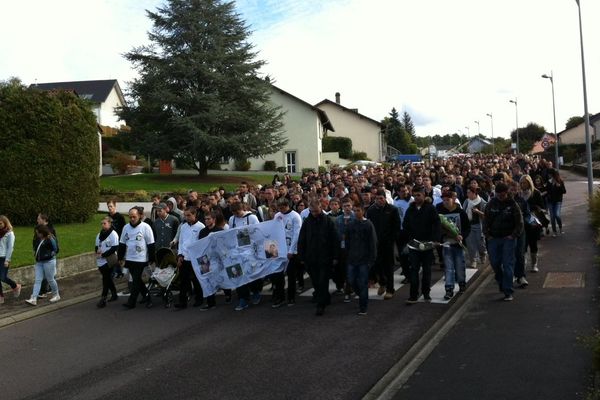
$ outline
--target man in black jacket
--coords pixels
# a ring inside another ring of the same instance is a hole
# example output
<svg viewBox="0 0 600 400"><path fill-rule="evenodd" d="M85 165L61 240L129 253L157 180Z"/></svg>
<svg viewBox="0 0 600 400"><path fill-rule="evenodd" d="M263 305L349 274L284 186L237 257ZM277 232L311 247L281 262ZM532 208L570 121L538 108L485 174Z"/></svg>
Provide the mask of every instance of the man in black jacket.
<svg viewBox="0 0 600 400"><path fill-rule="evenodd" d="M375 275L379 284L378 295L382 295L385 291L384 299L392 299L394 292L394 282L393 278L394 268L394 245L400 233L400 220L397 208L387 203L385 189L377 189L374 205L367 210L367 219L371 221L375 229L377 236L377 257L374 266Z"/></svg>
<svg viewBox="0 0 600 400"><path fill-rule="evenodd" d="M508 186L501 182L496 185L495 191L496 195L490 201L486 206L484 219L483 232L487 238L489 259L492 267L495 273L495 278L501 290L504 294L504 301L512 301L514 268L515 262L515 250L517 239L521 234L523 230L523 220L521 211L515 200L508 195Z"/></svg>
<svg viewBox="0 0 600 400"><path fill-rule="evenodd" d="M426 201L424 188L416 185L413 189L414 202L408 207L403 222L403 226L409 240L409 244L415 240L421 242L438 242L440 239L440 222L438 214L435 208L431 203L430 200ZM410 296L406 303L410 305L417 302L419 295L419 271L422 267L421 293L426 301L431 301L430 293L431 281L431 267L434 258L433 249L429 247L423 246L423 248L409 249L409 256L411 265L410 270Z"/></svg>
<svg viewBox="0 0 600 400"><path fill-rule="evenodd" d="M316 315L323 315L325 307L330 304L331 300L329 290L329 280L333 266L338 263L339 249L339 241L335 225L322 210L320 202L317 198L310 202L309 209L311 210L309 215L304 221L301 228L298 241L298 255L300 260L306 267L311 279L315 293L315 298L317 305Z"/></svg>

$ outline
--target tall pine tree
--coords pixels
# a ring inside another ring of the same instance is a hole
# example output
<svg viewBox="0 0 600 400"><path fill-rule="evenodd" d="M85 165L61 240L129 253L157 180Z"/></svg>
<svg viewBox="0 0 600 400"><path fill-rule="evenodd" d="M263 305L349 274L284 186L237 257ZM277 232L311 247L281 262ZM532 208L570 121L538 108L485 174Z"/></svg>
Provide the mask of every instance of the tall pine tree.
<svg viewBox="0 0 600 400"><path fill-rule="evenodd" d="M416 142L416 135L415 128L410 115L409 115L407 111L404 111L402 118L401 124L405 131L410 135L412 142Z"/></svg>
<svg viewBox="0 0 600 400"><path fill-rule="evenodd" d="M252 44L248 42L249 31L245 23L235 11L233 2L214 0L167 0L165 5L154 12L146 11L154 26L149 35L150 45L135 48L125 55L139 73L139 77L131 83L129 104L119 112L132 128L131 134L136 139L141 151L166 160L176 156L193 163L200 175L205 175L209 166L224 158L244 159L270 154L282 148L287 141L283 135L280 109L270 103L270 85L267 79L260 79L258 71L266 62L257 59Z"/></svg>

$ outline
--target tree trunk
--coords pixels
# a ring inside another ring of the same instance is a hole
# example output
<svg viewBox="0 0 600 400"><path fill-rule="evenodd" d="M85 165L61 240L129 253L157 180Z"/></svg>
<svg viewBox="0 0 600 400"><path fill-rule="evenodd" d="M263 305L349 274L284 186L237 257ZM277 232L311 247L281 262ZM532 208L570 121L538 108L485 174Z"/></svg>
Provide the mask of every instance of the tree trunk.
<svg viewBox="0 0 600 400"><path fill-rule="evenodd" d="M197 164L196 168L198 172L200 177L203 177L207 176L208 167L208 163L204 160L199 160Z"/></svg>

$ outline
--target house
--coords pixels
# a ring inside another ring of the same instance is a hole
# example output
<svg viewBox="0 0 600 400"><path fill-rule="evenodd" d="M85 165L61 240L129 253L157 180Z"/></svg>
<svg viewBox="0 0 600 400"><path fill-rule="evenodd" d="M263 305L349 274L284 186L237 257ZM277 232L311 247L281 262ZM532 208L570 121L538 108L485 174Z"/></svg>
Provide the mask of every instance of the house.
<svg viewBox="0 0 600 400"><path fill-rule="evenodd" d="M374 161L385 161L385 146L381 123L364 115L359 113L357 109L351 109L341 105L340 96L339 92L335 94L336 102L326 99L316 104L319 109L325 111L336 128L335 132L330 133L330 136L346 137L352 140L353 151L358 151L365 152L368 158Z"/></svg>
<svg viewBox="0 0 600 400"><path fill-rule="evenodd" d="M98 124L102 127L106 135L109 131L115 133L115 129L106 129L103 127L113 128L118 128L122 125L125 125L125 121L120 120L114 110L125 105L125 100L117 79L111 80L101 80L79 81L66 82L36 83L29 87L46 91L55 90L62 90L73 91L81 98L90 101L92 105L92 110L96 116Z"/></svg>
<svg viewBox="0 0 600 400"><path fill-rule="evenodd" d="M287 144L280 151L258 158L250 158L251 170L263 170L266 161L274 161L277 167L284 167L287 173L300 173L303 169L308 168L317 170L319 166L324 166L328 160L336 164L339 157L337 153L322 153L322 138L326 135L334 132L334 128L326 112L295 96L271 84L271 101L273 105L279 106L284 114L282 118L284 135L288 140ZM224 168L234 169L234 161L230 159L227 163L220 165Z"/></svg>
<svg viewBox="0 0 600 400"><path fill-rule="evenodd" d="M584 122L572 128L564 130L558 133L559 145L574 144L582 144L586 143L585 132L585 122ZM594 115L590 115L590 124L589 131L591 138L592 143L599 139L600 131L600 113Z"/></svg>
<svg viewBox="0 0 600 400"><path fill-rule="evenodd" d="M485 139L478 136L470 139L466 147L468 153L478 153L482 151L485 147L490 145L493 144L489 141Z"/></svg>

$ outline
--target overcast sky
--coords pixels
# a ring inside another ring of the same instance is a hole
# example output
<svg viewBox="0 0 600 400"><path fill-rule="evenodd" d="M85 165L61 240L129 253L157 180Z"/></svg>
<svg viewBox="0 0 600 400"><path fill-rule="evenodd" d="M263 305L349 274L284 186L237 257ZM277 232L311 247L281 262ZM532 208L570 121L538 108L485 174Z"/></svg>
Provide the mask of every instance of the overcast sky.
<svg viewBox="0 0 600 400"><path fill-rule="evenodd" d="M458 132L476 134L478 120L482 134L491 135L491 119L486 114L493 114L494 135L506 137L515 126L515 106L508 101L517 97L519 126L535 121L553 132L551 84L540 76L553 70L555 81L557 130L561 132L568 117L583 114L583 101L577 5L574 0L238 0L237 9L254 33L251 38L260 57L268 62L263 71L273 77L277 86L311 103L316 103L326 98L333 100L335 92L340 91L342 104L377 120L386 116L393 107L410 112L420 136ZM146 32L152 27L143 10L156 8L162 0L20 0L2 3L3 22L0 27L0 81L16 75L26 83L102 79L118 79L123 88L136 74L121 54L147 42ZM600 34L600 0L581 0L585 47L589 113L600 113L600 47L596 44Z"/></svg>

